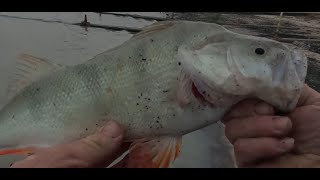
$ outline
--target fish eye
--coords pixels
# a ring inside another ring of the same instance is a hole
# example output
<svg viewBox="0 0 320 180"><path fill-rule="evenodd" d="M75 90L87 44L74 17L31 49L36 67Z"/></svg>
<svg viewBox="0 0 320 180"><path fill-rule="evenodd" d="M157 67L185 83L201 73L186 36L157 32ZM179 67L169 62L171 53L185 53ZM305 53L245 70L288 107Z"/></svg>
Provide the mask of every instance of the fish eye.
<svg viewBox="0 0 320 180"><path fill-rule="evenodd" d="M259 55L263 55L265 52L266 51L262 48L256 48L255 51L255 53Z"/></svg>

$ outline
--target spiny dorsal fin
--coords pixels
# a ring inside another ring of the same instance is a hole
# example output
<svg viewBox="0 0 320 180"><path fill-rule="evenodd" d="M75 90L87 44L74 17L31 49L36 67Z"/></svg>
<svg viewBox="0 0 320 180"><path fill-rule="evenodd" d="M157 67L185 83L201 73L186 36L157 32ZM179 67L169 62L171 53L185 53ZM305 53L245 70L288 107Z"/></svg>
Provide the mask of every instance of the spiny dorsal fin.
<svg viewBox="0 0 320 180"><path fill-rule="evenodd" d="M157 22L143 28L140 32L135 34L134 36L133 34L133 38L141 38L152 33L154 33L159 32L172 26L175 24L173 21L160 21L162 22Z"/></svg>
<svg viewBox="0 0 320 180"><path fill-rule="evenodd" d="M36 57L28 54L20 54L18 57L16 68L13 75L12 79L9 83L8 90L7 89L8 98L10 99L15 96L25 87L42 77L63 67L62 65L50 63L48 60L41 58Z"/></svg>

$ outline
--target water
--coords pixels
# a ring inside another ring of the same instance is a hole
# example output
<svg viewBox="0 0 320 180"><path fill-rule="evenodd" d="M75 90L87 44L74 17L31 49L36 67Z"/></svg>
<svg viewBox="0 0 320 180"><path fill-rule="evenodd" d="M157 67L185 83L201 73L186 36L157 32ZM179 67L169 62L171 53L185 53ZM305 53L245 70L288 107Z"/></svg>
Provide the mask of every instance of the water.
<svg viewBox="0 0 320 180"><path fill-rule="evenodd" d="M130 38L132 34L125 31L112 31L96 28L84 28L80 26L71 24L82 22L86 13L89 23L104 25L123 26L135 28L141 28L157 21L144 20L127 17L121 17L110 15L100 14L89 12L62 12L34 13L26 12L22 13L18 12L0 12L0 40L0 108L7 102L6 93L7 86L10 80L11 72L14 71L16 58L19 54L24 53L43 58L50 59L50 61L66 65L72 65L81 63L106 50L119 45ZM173 167L231 167L232 165L228 148L222 135L224 131L222 125L214 125L187 135L183 139L182 155L174 162ZM0 167L7 167L15 160L21 158L20 156L0 156ZM157 12L145 13L134 12L129 13L155 17L165 17L165 14Z"/></svg>

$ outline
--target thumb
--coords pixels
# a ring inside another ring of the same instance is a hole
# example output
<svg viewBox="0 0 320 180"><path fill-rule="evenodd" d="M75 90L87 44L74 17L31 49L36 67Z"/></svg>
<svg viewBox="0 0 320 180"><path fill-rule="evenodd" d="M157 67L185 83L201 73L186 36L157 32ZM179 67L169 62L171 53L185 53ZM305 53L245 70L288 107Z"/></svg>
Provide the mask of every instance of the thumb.
<svg viewBox="0 0 320 180"><path fill-rule="evenodd" d="M93 167L102 166L106 166L109 164L119 156L121 155L121 146L123 138L123 134L124 132L122 128L114 122L110 121L105 126L101 128L95 133L71 144L70 145L76 150L74 155L78 157L84 161L88 163L88 166Z"/></svg>
<svg viewBox="0 0 320 180"><path fill-rule="evenodd" d="M320 96L319 92L318 92L310 87L306 84L305 84L303 88L302 92L297 105L298 106L315 105L320 103Z"/></svg>

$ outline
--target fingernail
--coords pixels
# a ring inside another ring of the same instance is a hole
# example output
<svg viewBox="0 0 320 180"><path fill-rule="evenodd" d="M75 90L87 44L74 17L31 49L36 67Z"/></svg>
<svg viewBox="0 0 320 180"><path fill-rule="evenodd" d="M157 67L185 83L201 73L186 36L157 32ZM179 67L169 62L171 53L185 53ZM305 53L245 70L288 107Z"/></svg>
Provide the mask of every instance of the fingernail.
<svg viewBox="0 0 320 180"><path fill-rule="evenodd" d="M260 102L256 104L254 108L256 113L260 115L269 115L273 113L273 107L268 104L264 102Z"/></svg>
<svg viewBox="0 0 320 180"><path fill-rule="evenodd" d="M290 129L290 122L289 118L285 117L277 117L279 118L274 117L273 119L275 123L276 127L275 126L276 130L280 133L278 134L282 134L286 132Z"/></svg>
<svg viewBox="0 0 320 180"><path fill-rule="evenodd" d="M118 125L114 122L112 121L110 121L106 124L107 125L103 127L102 132L107 136L111 136L109 137L115 138L119 137L122 133L122 131Z"/></svg>
<svg viewBox="0 0 320 180"><path fill-rule="evenodd" d="M292 138L283 138L285 139L281 140L281 144L282 148L288 150L286 149L291 149L293 147L294 143L294 139Z"/></svg>

